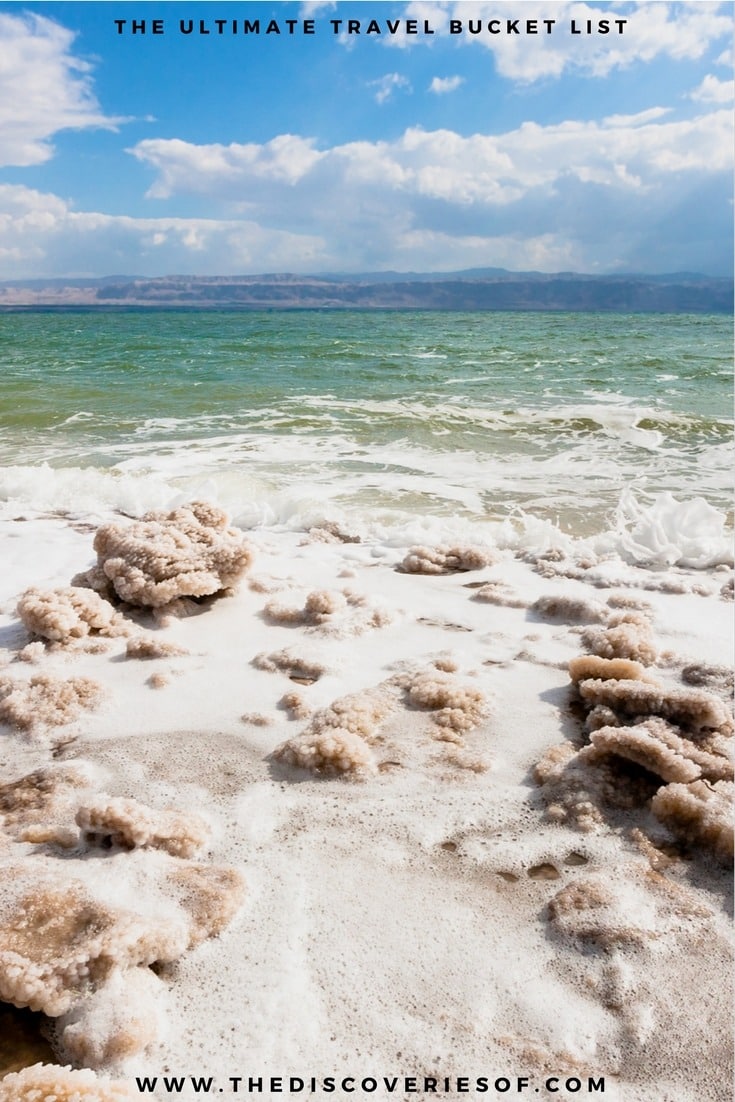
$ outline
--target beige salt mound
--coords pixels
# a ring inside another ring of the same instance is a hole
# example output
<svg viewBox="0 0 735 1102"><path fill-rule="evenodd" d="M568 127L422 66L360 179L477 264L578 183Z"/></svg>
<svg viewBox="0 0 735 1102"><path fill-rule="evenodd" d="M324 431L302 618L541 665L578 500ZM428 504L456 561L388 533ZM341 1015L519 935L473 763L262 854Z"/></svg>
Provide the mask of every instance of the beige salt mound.
<svg viewBox="0 0 735 1102"><path fill-rule="evenodd" d="M337 635L358 635L372 629L386 626L393 619L388 611L380 606L372 604L366 596L345 589L341 591L321 590L311 592L306 598L303 607L286 606L275 600L267 602L264 609L265 616L274 623L288 625L301 625L324 634Z"/></svg>
<svg viewBox="0 0 735 1102"><path fill-rule="evenodd" d="M157 639L153 636L139 635L128 640L126 647L126 656L129 658L146 660L167 657L184 656L190 654L188 650L170 642Z"/></svg>
<svg viewBox="0 0 735 1102"><path fill-rule="evenodd" d="M641 717L655 715L663 717L695 734L708 729L728 734L732 729L732 719L724 702L703 690L667 688L656 684L630 679L608 680L594 678L580 681L578 690L584 704L590 708L600 705L608 707L620 717Z"/></svg>
<svg viewBox="0 0 735 1102"><path fill-rule="evenodd" d="M651 682L654 680L642 664L628 659L616 658L603 658L595 656L583 655L570 660L568 667L571 680L575 684L588 679L638 680Z"/></svg>
<svg viewBox="0 0 735 1102"><path fill-rule="evenodd" d="M348 775L358 777L374 773L377 767L373 753L363 738L354 732L336 727L330 727L324 730L309 729L280 745L274 752L274 758L280 762L326 776Z"/></svg>
<svg viewBox="0 0 735 1102"><path fill-rule="evenodd" d="M37 1064L18 1072L12 1073L0 1080L0 1102L129 1102L140 1097L133 1087L122 1081L114 1081L104 1077L99 1077L89 1069L74 1070L70 1067Z"/></svg>
<svg viewBox="0 0 735 1102"><path fill-rule="evenodd" d="M430 575L447 574L481 569L494 563L496 559L494 555L486 549L468 546L440 546L436 547L416 546L411 548L396 568L399 572Z"/></svg>
<svg viewBox="0 0 735 1102"><path fill-rule="evenodd" d="M447 673L435 669L407 677L404 683L408 701L414 707L428 710L433 713L432 719L439 727L447 728L455 732L469 731L481 723L487 712L488 701L483 692L476 688Z"/></svg>
<svg viewBox="0 0 735 1102"><path fill-rule="evenodd" d="M88 678L78 677L63 679L47 674L38 674L25 681L15 680L9 677L0 677L0 721L18 729L29 732L67 724L75 720L85 711L97 707L102 697L102 689L98 683Z"/></svg>
<svg viewBox="0 0 735 1102"><path fill-rule="evenodd" d="M31 634L53 642L68 643L95 633L107 636L125 635L129 628L120 613L116 611L110 603L91 590L79 587L70 586L47 590L36 587L29 588L21 596L17 605L17 612L25 627Z"/></svg>
<svg viewBox="0 0 735 1102"><path fill-rule="evenodd" d="M83 996L102 985L115 969L175 960L184 953L189 943L189 932L184 918L150 920L130 911L114 909L91 898L83 883L43 862L36 870L40 876L33 888L20 895L9 914L7 902L0 923L0 999L54 1016L65 1013ZM27 869L11 865L3 869L5 877L27 883Z"/></svg>
<svg viewBox="0 0 735 1102"><path fill-rule="evenodd" d="M156 811L130 798L101 796L93 802L80 807L76 815L76 823L81 829L88 844L120 847L125 849L146 848L161 849L176 857L191 857L206 843L210 832L206 823L194 814L175 811Z"/></svg>
<svg viewBox="0 0 735 1102"><path fill-rule="evenodd" d="M274 758L281 762L327 776L346 775L357 777L375 773L377 766L369 744L375 737L382 723L398 704L394 695L380 688L348 695L335 701L315 714L306 730L286 741L274 751Z"/></svg>
<svg viewBox="0 0 735 1102"><path fill-rule="evenodd" d="M733 763L728 757L708 752L686 738L682 738L679 730L660 717L656 716L632 726L602 727L591 734L591 745L580 750L579 759L592 764L608 755L616 755L639 765L666 782L689 782L703 777L712 781L733 779Z"/></svg>
<svg viewBox="0 0 735 1102"><path fill-rule="evenodd" d="M704 848L712 852L718 860L727 865L731 864L733 859L733 824L732 813L735 785L730 781L721 781L711 784L704 780L697 780L688 784L683 783L671 784L659 790L652 800L652 811L674 836L686 844Z"/></svg>
<svg viewBox="0 0 735 1102"><path fill-rule="evenodd" d="M267 654L263 652L255 656L251 663L257 668L271 672L283 672L293 680L311 682L318 680L326 671L325 665L302 656L289 649L284 649L280 651Z"/></svg>
<svg viewBox="0 0 735 1102"><path fill-rule="evenodd" d="M240 531L229 527L226 514L212 505L196 502L169 512L151 512L131 524L109 523L98 528L93 546L97 554L97 566L88 573L87 582L93 590L110 585L119 599L131 605L158 608L182 598L196 598L217 594L234 586L251 564L252 552Z"/></svg>
<svg viewBox="0 0 735 1102"><path fill-rule="evenodd" d="M607 627L600 629L591 628L584 632L582 639L585 646L595 655L609 659L630 659L648 666L654 664L657 658L657 650L654 643L650 621L640 612L631 611L611 615Z"/></svg>
<svg viewBox="0 0 735 1102"><path fill-rule="evenodd" d="M604 756L590 764L570 743L563 743L550 748L534 767L534 779L541 787L548 818L554 822L565 823L583 832L592 832L602 824L608 809L628 811L644 807L660 783L639 767L622 759Z"/></svg>

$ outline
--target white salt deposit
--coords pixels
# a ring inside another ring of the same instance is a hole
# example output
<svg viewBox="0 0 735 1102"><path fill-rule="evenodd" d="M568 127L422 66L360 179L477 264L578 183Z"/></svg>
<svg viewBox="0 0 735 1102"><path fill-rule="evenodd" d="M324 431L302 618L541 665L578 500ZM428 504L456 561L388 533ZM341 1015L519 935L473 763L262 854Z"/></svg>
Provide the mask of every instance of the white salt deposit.
<svg viewBox="0 0 735 1102"><path fill-rule="evenodd" d="M98 704L54 728L54 739L31 739L7 722L3 728L0 777L0 916L12 935L12 960L0 961L3 997L42 1008L56 1019L54 1042L60 1064L71 1060L96 1071L30 1070L0 1082L0 1101L23 1102L55 1089L58 1098L125 1099L136 1074L160 1077L152 1098L168 1099L162 1075L213 1075L216 1093L232 1076L529 1076L542 1093L548 1076L606 1077L606 1092L622 1102L722 1099L731 1007L722 979L731 966L731 933L721 905L727 875L720 781L707 781L730 731L722 671L732 606L719 596L724 577L684 564L720 559L709 516L696 510L683 518L664 502L645 520L629 511L618 535L625 554L600 562L601 553L520 521L469 577L507 600L473 600L480 586L468 587L469 557L446 558L446 550L477 547L477 534L411 530L379 539L376 525L341 522L331 539L257 528L247 534L248 557L257 554L258 586L242 584L226 599L196 606L196 614L157 628L151 663L126 659L128 638L112 634L105 652L44 648L35 665L16 661L29 636L15 612L20 595L32 586L56 591L93 564L92 533L73 530L62 518L3 525L0 635L12 694L34 676L101 686ZM619 740L632 770L642 762L667 771L663 778L644 771L633 793L621 782L619 766L576 759L589 739L603 758ZM48 938L34 948L30 929L18 923L19 899L27 915L46 913ZM396 569L419 546L422 561L440 569L426 574ZM541 551L573 576L533 569ZM656 719L668 725L664 751L656 743ZM584 711L608 710L584 731ZM599 579L616 579L614 604ZM611 810L604 795L623 788ZM687 544L684 521L699 527ZM177 1095L198 1097L190 1081Z"/></svg>

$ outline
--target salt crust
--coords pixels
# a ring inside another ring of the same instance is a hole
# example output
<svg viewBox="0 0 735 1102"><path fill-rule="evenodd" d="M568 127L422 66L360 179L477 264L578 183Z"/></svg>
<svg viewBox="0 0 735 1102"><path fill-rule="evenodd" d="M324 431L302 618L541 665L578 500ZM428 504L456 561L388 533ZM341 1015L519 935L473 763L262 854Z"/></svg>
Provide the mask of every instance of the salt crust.
<svg viewBox="0 0 735 1102"><path fill-rule="evenodd" d="M95 534L94 549L97 553L97 566L79 578L92 589L105 593L111 588L119 599L133 606L160 608L180 599L215 595L234 586L251 564L253 555L241 532L228 526L228 516L212 504L194 502L169 512L154 511L129 524L112 523L101 526Z"/></svg>
<svg viewBox="0 0 735 1102"><path fill-rule="evenodd" d="M326 776L343 775L360 778L377 772L377 764L369 744L380 725L396 706L395 698L380 689L347 695L338 699L315 714L306 730L277 747L273 755L276 760Z"/></svg>
<svg viewBox="0 0 735 1102"><path fill-rule="evenodd" d="M679 839L689 845L702 846L711 851L726 865L731 865L733 858L733 833L732 814L735 786L731 781L721 780L712 785L703 779L688 784L680 783L670 784L659 790L653 798L651 806L654 814Z"/></svg>
<svg viewBox="0 0 735 1102"><path fill-rule="evenodd" d="M191 813L156 811L134 800L97 795L95 773L82 765L47 767L0 787L0 836L5 842L1 868L5 886L0 903L0 999L56 1017L56 1045L62 1056L95 1066L115 1064L143 1050L156 1039L161 1016L159 1004L164 985L146 968L155 963L173 963L188 949L221 932L242 904L244 888L240 874L233 869L196 863L188 859L207 841L209 830L201 818ZM62 861L53 849L35 853L30 862L24 850L16 856L14 842L62 844L69 850ZM89 863L89 846L101 844L110 852L96 868ZM116 884L124 885L119 900L114 893Z"/></svg>
<svg viewBox="0 0 735 1102"><path fill-rule="evenodd" d="M584 639L598 654L581 656L569 662L569 674L587 714L586 729L590 741L579 750L569 743L551 748L535 767L535 779L543 787L549 818L570 822L582 830L593 830L602 822L604 808L631 809L649 804L654 814L683 844L703 847L723 862L731 860L733 852L733 828L729 812L732 798L733 762L728 742L733 732L732 716L724 700L698 688L663 686L629 650L626 657L611 656L609 647L601 645L604 633L586 633ZM627 612L619 627L638 629L649 622ZM708 681L706 676L699 678L696 667L687 667L689 681ZM712 679L721 686L723 668L714 666ZM645 640L655 651L648 631Z"/></svg>
<svg viewBox="0 0 735 1102"><path fill-rule="evenodd" d="M137 635L126 642L126 654L128 658L148 660L158 658L184 656L190 654L188 650L170 642L158 639L153 636Z"/></svg>
<svg viewBox="0 0 735 1102"><path fill-rule="evenodd" d="M699 732L710 730L730 733L732 729L732 720L725 705L721 700L702 690L694 688L682 689L665 687L658 684L629 679L607 680L592 678L580 682L578 688L581 699L590 708L600 704L609 707L621 718L658 715L688 729L693 737Z"/></svg>
<svg viewBox="0 0 735 1102"><path fill-rule="evenodd" d="M404 681L408 701L411 706L433 711L432 719L440 728L444 728L456 733L468 731L479 725L487 711L487 700L483 692L448 673L437 670L432 670L410 677Z"/></svg>
<svg viewBox="0 0 735 1102"><path fill-rule="evenodd" d="M651 665L656 662L657 652L654 642L650 622L641 612L630 611L610 615L606 629L588 629L582 636L583 643L595 655L610 659L617 658L634 660L646 665Z"/></svg>
<svg viewBox="0 0 735 1102"><path fill-rule="evenodd" d="M385 720L400 707L401 698L410 707L430 712L439 740L461 744L465 733L478 725L487 713L487 699L480 690L458 678L433 666L430 670L413 671L397 674L381 686L335 700L332 704L316 713L305 730L278 747L274 753L276 760L327 776L344 775L359 778L374 774L378 767L371 749ZM483 760L482 771L488 766Z"/></svg>
<svg viewBox="0 0 735 1102"><path fill-rule="evenodd" d="M80 807L76 815L76 822L83 832L88 844L114 846L129 849L141 847L151 847L164 850L173 856L189 858L194 855L207 841L210 831L202 819L193 814L174 811L155 811L134 799L102 797L93 802Z"/></svg>
<svg viewBox="0 0 735 1102"><path fill-rule="evenodd" d="M440 546L436 547L416 546L411 548L396 568L399 572L429 575L447 574L481 569L496 562L496 556L486 549L466 546Z"/></svg>
<svg viewBox="0 0 735 1102"><path fill-rule="evenodd" d="M133 1087L123 1081L114 1081L104 1077L99 1077L90 1069L74 1070L70 1067L37 1064L18 1072L11 1073L0 1080L0 1102L129 1102L140 1097L138 1093L133 1091Z"/></svg>
<svg viewBox="0 0 735 1102"><path fill-rule="evenodd" d="M649 869L643 871L632 864L627 864L624 885L611 880L609 873L589 873L585 878L569 882L549 901L548 918L555 933L571 940L583 948L594 947L606 953L618 949L636 949L656 941L679 924L677 920L707 916L711 912L696 901L695 897Z"/></svg>
<svg viewBox="0 0 735 1102"><path fill-rule="evenodd" d="M279 651L268 653L261 653L255 656L251 663L257 668L271 672L284 672L290 679L308 682L317 681L326 671L326 666L312 659L307 659L287 647Z"/></svg>
<svg viewBox="0 0 735 1102"><path fill-rule="evenodd" d="M66 644L94 633L106 636L126 635L130 628L120 613L107 601L90 589L69 586L53 589L29 588L21 596L17 605L17 613L29 633L47 640Z"/></svg>
<svg viewBox="0 0 735 1102"><path fill-rule="evenodd" d="M69 723L78 718L84 711L96 708L102 699L102 687L96 682L86 677L59 678L49 674L36 674L26 681L15 680L7 676L0 677L0 721L20 730L33 733Z"/></svg>
<svg viewBox="0 0 735 1102"><path fill-rule="evenodd" d="M584 623L606 622L609 616L608 610L599 602L563 596L542 596L530 605L531 611L545 619Z"/></svg>
<svg viewBox="0 0 735 1102"><path fill-rule="evenodd" d="M345 589L341 591L327 590L316 590L307 595L303 607L288 607L273 599L265 604L264 613L268 620L279 624L304 626L320 634L342 637L361 634L369 630L386 626L393 620L386 608L373 604L363 595Z"/></svg>

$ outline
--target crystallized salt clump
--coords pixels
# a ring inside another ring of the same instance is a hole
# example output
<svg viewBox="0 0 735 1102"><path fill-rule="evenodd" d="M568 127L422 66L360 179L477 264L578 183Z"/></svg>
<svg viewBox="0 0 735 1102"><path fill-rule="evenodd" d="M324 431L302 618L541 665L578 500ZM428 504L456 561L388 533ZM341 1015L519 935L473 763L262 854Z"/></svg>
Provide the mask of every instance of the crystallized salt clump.
<svg viewBox="0 0 735 1102"><path fill-rule="evenodd" d="M138 635L128 640L126 647L126 657L145 660L169 657L176 657L188 655L190 651L166 640L160 640L154 637L145 635Z"/></svg>
<svg viewBox="0 0 735 1102"><path fill-rule="evenodd" d="M435 547L417 546L410 549L397 568L400 572L431 575L455 573L481 569L496 562L496 557L486 549L475 547L443 546Z"/></svg>
<svg viewBox="0 0 735 1102"><path fill-rule="evenodd" d="M32 587L25 591L18 601L17 612L27 630L32 634L54 642L68 643L93 633L109 636L126 634L128 628L122 616L109 603L92 590L79 587L70 586L48 590Z"/></svg>
<svg viewBox="0 0 735 1102"><path fill-rule="evenodd" d="M64 680L47 674L38 674L25 681L15 680L9 677L0 677L0 722L28 732L67 724L78 718L85 710L94 709L102 698L102 687L90 678L76 677Z"/></svg>
<svg viewBox="0 0 735 1102"><path fill-rule="evenodd" d="M369 744L383 721L395 707L395 699L387 693L374 690L349 695L335 700L332 704L316 713L307 729L278 747L273 754L277 760L324 775L340 775L364 776L375 772L377 767Z"/></svg>
<svg viewBox="0 0 735 1102"><path fill-rule="evenodd" d="M324 730L309 729L279 746L273 754L276 759L286 764L327 776L344 775L360 776L376 772L376 763L371 750L363 738L353 732L336 727L330 727Z"/></svg>
<svg viewBox="0 0 735 1102"><path fill-rule="evenodd" d="M130 911L112 908L92 898L82 883L44 863L40 866L46 878L17 898L15 907L0 920L0 999L54 1016L65 1013L84 995L103 984L115 969L175 960L187 949L188 929L184 918L159 918L154 922ZM27 869L10 865L2 869L5 877L27 884Z"/></svg>
<svg viewBox="0 0 735 1102"><path fill-rule="evenodd" d="M679 839L685 843L704 847L712 852L717 859L728 865L732 863L734 850L732 813L735 785L730 781L719 781L712 786L702 779L690 783L671 784L661 789L654 797L651 805L653 813Z"/></svg>
<svg viewBox="0 0 735 1102"><path fill-rule="evenodd" d="M161 849L176 857L191 857L204 845L209 836L209 829L202 819L192 813L185 814L177 811L156 811L132 799L124 798L100 797L95 801L79 808L76 817L76 824L83 830L86 842L130 849L144 847Z"/></svg>
<svg viewBox="0 0 735 1102"><path fill-rule="evenodd" d="M159 608L181 598L211 596L233 587L252 562L252 551L239 531L229 527L226 514L212 505L195 502L169 512L151 512L131 524L113 523L101 526L95 535L94 548L98 557L97 565L87 576L87 582L93 590L110 585L119 599L132 605Z"/></svg>
<svg viewBox="0 0 735 1102"><path fill-rule="evenodd" d="M37 1064L18 1072L11 1073L0 1080L0 1102L130 1102L140 1097L133 1087L122 1081L114 1081L104 1077L99 1077L89 1069L74 1070L70 1067Z"/></svg>
<svg viewBox="0 0 735 1102"><path fill-rule="evenodd" d="M303 607L288 607L277 601L269 601L263 610L268 619L278 624L301 625L323 634L339 636L358 635L374 628L386 626L392 619L390 613L383 607L371 604L367 597L347 589L341 591L321 590L312 592L307 596Z"/></svg>
<svg viewBox="0 0 735 1102"><path fill-rule="evenodd" d="M455 732L465 732L479 725L487 711L487 699L480 690L461 681L450 674L435 669L408 678L405 683L409 703L415 707L429 710L433 712L432 718L437 725Z"/></svg>

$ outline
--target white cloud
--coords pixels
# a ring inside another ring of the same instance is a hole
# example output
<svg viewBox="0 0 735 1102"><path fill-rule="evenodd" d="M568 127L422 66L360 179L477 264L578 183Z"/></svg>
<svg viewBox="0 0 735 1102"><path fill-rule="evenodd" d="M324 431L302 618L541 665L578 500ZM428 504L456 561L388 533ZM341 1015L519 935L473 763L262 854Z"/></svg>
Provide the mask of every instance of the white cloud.
<svg viewBox="0 0 735 1102"><path fill-rule="evenodd" d="M0 185L0 279L29 278L34 276L111 274L118 272L153 275L168 271L232 274L250 270L273 270L292 268L303 271L324 268L332 259L321 236L265 228L250 220L190 218L137 218L93 212L77 212L57 196L16 185Z"/></svg>
<svg viewBox="0 0 735 1102"><path fill-rule="evenodd" d="M729 4L681 0L677 2L610 3L606 6L593 6L580 0L509 0L500 6L493 0L414 0L404 8L404 18L428 18L437 35L449 34L451 19L460 21L464 32L451 37L461 45L480 45L493 52L498 73L512 80L528 83L544 78L560 77L566 70L575 70L599 77L638 61L648 62L663 56L677 60L701 58L713 42L732 36L732 18ZM602 19L609 22L609 34L571 34L572 19L576 21L576 28L586 29L588 19L596 29ZM430 43L433 38L425 36L396 36L389 44L400 47ZM488 21L500 19L500 33L488 33ZM507 32L507 22L518 19L520 33ZM614 20L627 19L622 35L618 33ZM543 20L556 20L550 34L545 33ZM537 21L536 33L525 33L528 21ZM468 33L469 21L482 29L477 35Z"/></svg>
<svg viewBox="0 0 735 1102"><path fill-rule="evenodd" d="M453 92L464 83L464 78L460 76L457 75L445 78L439 77L434 77L431 82L428 90L439 95Z"/></svg>
<svg viewBox="0 0 735 1102"><path fill-rule="evenodd" d="M253 210L280 210L297 200L320 207L319 196L328 196L328 210L334 195L352 193L362 185L387 194L440 199L453 206L509 204L538 188L553 196L569 178L599 183L616 190L661 186L665 175L689 170L706 174L731 170L730 112L721 109L684 121L659 121L667 110L659 107L630 116L611 116L601 122L571 120L545 127L528 121L507 134L462 136L450 130L427 131L411 127L393 142L352 142L318 152L313 140L284 135L264 144L196 145L177 140L155 139L140 142L131 152L159 173L148 195L165 198L175 193L201 193L242 204Z"/></svg>
<svg viewBox="0 0 735 1102"><path fill-rule="evenodd" d="M398 73L392 72L376 80L368 82L368 87L373 87L377 88L374 98L380 104L389 100L392 96L396 89L403 88L409 90L411 89L410 81L404 76Z"/></svg>
<svg viewBox="0 0 735 1102"><path fill-rule="evenodd" d="M723 81L710 74L705 76L700 85L690 94L690 98L695 101L707 103L730 103L735 97L735 80Z"/></svg>
<svg viewBox="0 0 735 1102"><path fill-rule="evenodd" d="M48 139L62 129L100 128L114 129L123 120L105 117L92 90L89 65L72 54L74 34L50 19L37 15L25 13L18 15L1 12L0 17L0 165L29 166L47 161L54 151Z"/></svg>
<svg viewBox="0 0 735 1102"><path fill-rule="evenodd" d="M670 218L671 226L661 233L670 267L710 269L714 262L725 268L729 238L726 199L732 167L730 110L703 111L694 119L673 120L667 108L657 106L631 115L614 115L600 121L569 120L545 127L529 121L502 135L463 135L447 129L427 131L413 126L392 141L356 141L318 150L314 140L285 135L262 144L203 145L160 139L141 142L131 152L156 172L150 196L199 195L229 223L241 217L269 232L303 235L324 242L322 270L474 265L481 253L485 263L553 269L559 265L598 271L634 255L639 266L654 263L651 246L639 256L634 253L641 239L655 238L654 227ZM275 270L275 260L265 255L256 269ZM684 226L691 241L686 246L681 240ZM289 270L305 270L290 261Z"/></svg>

